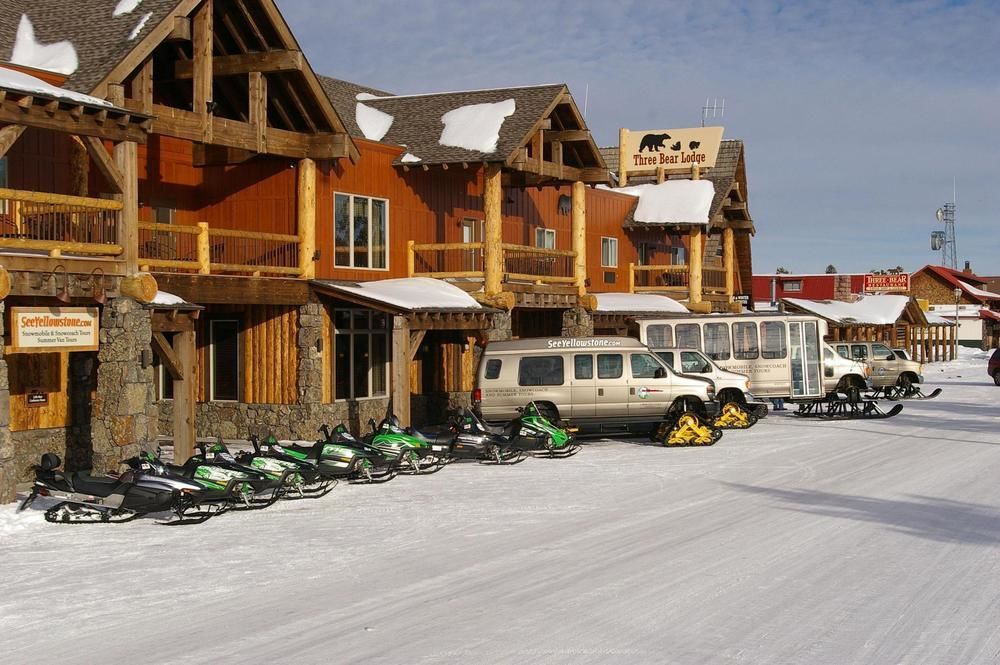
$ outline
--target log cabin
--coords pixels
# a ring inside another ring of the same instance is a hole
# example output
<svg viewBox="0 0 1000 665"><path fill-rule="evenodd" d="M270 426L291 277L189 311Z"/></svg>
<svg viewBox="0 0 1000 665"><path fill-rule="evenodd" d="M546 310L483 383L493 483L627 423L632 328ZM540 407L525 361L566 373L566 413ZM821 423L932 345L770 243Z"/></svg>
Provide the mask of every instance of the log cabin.
<svg viewBox="0 0 1000 665"><path fill-rule="evenodd" d="M0 237L0 286L9 282L4 301L5 350L0 365L0 399L9 399L0 421L0 500L8 500L41 452L58 452L71 468L115 469L119 460L164 435L173 440L175 459L186 459L198 437L246 438L250 433L311 440L320 424L346 421L356 432L391 408L406 422L438 419L449 406L468 401L479 347L492 339L621 329L628 313L599 311L595 293L651 291L698 303L702 297L675 275L720 269L723 277L706 285L707 300L724 310L749 281L750 261L745 169L740 141L707 177L717 179L708 241L692 246L693 229L635 224L635 197L602 188L613 176L565 84L399 96L315 74L273 0L150 0L119 14L115 0L95 0L82 7L55 1L42 12L26 1L0 22L0 61L13 61L16 42L33 42L7 70L33 76L52 88L0 85L0 148L3 152L0 210L8 227ZM31 348L20 335L33 311L93 324L71 345ZM44 47L68 44L72 54L53 63Z"/></svg>

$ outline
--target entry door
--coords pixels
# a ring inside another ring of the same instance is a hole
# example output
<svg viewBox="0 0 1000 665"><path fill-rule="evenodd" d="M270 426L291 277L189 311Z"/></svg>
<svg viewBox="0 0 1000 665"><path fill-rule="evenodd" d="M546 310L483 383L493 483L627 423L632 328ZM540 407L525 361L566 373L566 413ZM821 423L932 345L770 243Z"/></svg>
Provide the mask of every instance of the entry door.
<svg viewBox="0 0 1000 665"><path fill-rule="evenodd" d="M884 345L872 343L870 348L871 352L868 361L872 369L872 380L876 386L883 386L895 384L898 374L898 361L892 351Z"/></svg>
<svg viewBox="0 0 1000 665"><path fill-rule="evenodd" d="M613 418L626 416L628 412L628 380L625 375L625 356L621 353L596 353L596 375L595 386L597 391L596 402L596 415Z"/></svg>
<svg viewBox="0 0 1000 665"><path fill-rule="evenodd" d="M462 242L466 244L479 243L483 241L483 220L471 219L465 219L462 223ZM462 271L479 271L483 270L483 253L482 249L470 249L462 252Z"/></svg>
<svg viewBox="0 0 1000 665"><path fill-rule="evenodd" d="M789 360L791 375L791 396L795 398L820 396L822 390L821 379L819 343L817 326L816 322L789 322Z"/></svg>
<svg viewBox="0 0 1000 665"><path fill-rule="evenodd" d="M655 376L656 370L662 367L649 353L637 352L629 354L628 410L629 416L650 416L655 417L665 412L664 400L668 395L666 388L667 377L657 379Z"/></svg>

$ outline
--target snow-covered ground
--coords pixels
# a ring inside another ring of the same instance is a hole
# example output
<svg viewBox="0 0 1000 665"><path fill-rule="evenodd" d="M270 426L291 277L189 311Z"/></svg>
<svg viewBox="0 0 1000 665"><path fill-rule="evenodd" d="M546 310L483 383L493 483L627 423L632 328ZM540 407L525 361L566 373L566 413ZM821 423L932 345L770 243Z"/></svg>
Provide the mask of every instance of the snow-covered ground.
<svg viewBox="0 0 1000 665"><path fill-rule="evenodd" d="M946 368L928 367L929 385L945 388L938 400L907 403L901 416L880 422L811 422L776 413L748 432L730 432L712 448L662 449L637 440L592 442L574 459L534 459L506 469L459 463L430 477L400 478L380 487L340 486L322 500L284 503L253 514L230 514L197 526L165 527L147 519L123 525L63 526L44 523L38 510L16 515L10 506L0 508L0 652L4 663L86 662L203 663L791 663L836 665L866 663L991 664L1000 662L1000 390L985 375L985 354L975 354Z"/></svg>

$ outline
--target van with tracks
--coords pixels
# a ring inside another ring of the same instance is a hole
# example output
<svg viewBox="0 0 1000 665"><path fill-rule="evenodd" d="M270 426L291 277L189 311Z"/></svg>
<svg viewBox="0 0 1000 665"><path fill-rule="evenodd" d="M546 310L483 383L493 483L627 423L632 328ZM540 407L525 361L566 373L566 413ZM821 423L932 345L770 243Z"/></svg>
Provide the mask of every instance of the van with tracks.
<svg viewBox="0 0 1000 665"><path fill-rule="evenodd" d="M766 416L768 410L766 403L758 400L751 392L751 382L746 375L724 370L699 350L691 348L653 348L652 351L669 367L679 374L696 376L710 379L716 388L716 398L721 407L730 403L735 403L760 417Z"/></svg>
<svg viewBox="0 0 1000 665"><path fill-rule="evenodd" d="M898 354L883 343L867 341L840 341L833 344L838 355L849 360L866 363L871 367L872 387L881 388L896 386L906 389L923 382L922 366L919 362L906 358L900 358Z"/></svg>
<svg viewBox="0 0 1000 665"><path fill-rule="evenodd" d="M705 378L681 376L668 367L640 341L627 337L608 337L540 338L493 342L486 346L480 361L472 402L483 418L490 422L506 421L517 417L519 408L533 400L545 417L567 421L582 433L652 432L667 418L690 411L706 418L718 414L714 383Z"/></svg>

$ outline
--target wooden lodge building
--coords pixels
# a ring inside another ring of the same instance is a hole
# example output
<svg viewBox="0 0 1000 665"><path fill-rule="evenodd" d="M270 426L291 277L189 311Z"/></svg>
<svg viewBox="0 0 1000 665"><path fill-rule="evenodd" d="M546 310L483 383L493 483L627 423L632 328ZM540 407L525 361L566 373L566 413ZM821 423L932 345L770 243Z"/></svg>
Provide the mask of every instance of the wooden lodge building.
<svg viewBox="0 0 1000 665"><path fill-rule="evenodd" d="M188 456L197 437L244 438L252 433L311 439L321 423L348 422L356 432L391 405L404 421L439 418L448 405L469 399L478 348L490 339L622 330L628 313L599 311L594 293L667 294L700 310L728 308L751 287L750 223L742 142L726 141L717 167L706 174L717 188L707 228L634 223L635 197L595 186L615 182L567 87L559 85L399 96L316 75L272 0L148 0L116 14L117 0L83 2L8 0L0 22L0 87L0 288L5 342L0 360L0 502L7 501L43 451L60 453L69 468L114 469L119 460L164 435L174 438L176 458Z"/></svg>

